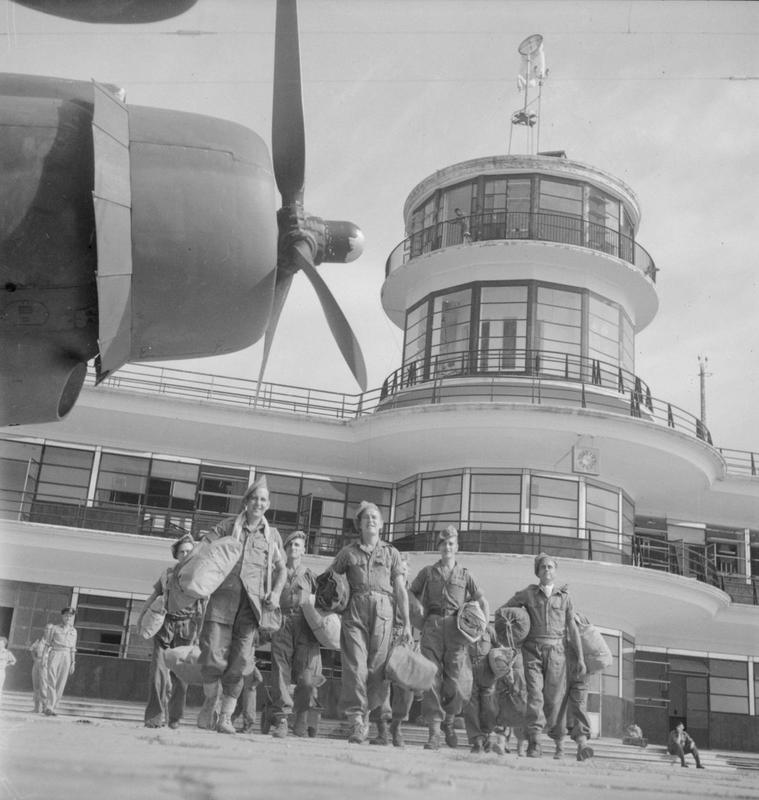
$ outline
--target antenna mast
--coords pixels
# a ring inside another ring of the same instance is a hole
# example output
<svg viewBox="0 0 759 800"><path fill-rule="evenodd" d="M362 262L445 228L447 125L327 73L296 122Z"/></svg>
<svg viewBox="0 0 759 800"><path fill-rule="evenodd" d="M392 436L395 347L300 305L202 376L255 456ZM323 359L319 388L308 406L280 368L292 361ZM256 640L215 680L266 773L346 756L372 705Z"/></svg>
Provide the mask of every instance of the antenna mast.
<svg viewBox="0 0 759 800"><path fill-rule="evenodd" d="M537 150L540 146L540 114L543 83L549 72L546 68L543 47L543 37L539 34L533 34L522 41L517 49L522 59L517 82L518 90L523 93L523 107L512 114L509 140L508 153L511 154L514 126L525 126L528 130L528 153L533 155L533 128L536 128ZM530 87L537 87L537 96L530 99ZM534 104L537 111L530 110Z"/></svg>
<svg viewBox="0 0 759 800"><path fill-rule="evenodd" d="M699 367L700 395L700 420L703 425L706 426L706 378L713 374L706 372L708 357L699 355L698 357Z"/></svg>

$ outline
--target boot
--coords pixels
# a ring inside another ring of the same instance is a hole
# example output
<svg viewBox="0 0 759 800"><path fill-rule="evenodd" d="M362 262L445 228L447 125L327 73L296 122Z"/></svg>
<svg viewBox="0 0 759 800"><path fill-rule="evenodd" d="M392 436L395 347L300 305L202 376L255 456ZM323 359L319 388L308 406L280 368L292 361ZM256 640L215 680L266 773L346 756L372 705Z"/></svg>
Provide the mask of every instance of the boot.
<svg viewBox="0 0 759 800"><path fill-rule="evenodd" d="M390 726L393 746L396 747L403 748L405 744L402 731L402 720L398 719L393 719Z"/></svg>
<svg viewBox="0 0 759 800"><path fill-rule="evenodd" d="M366 731L362 716L354 716L350 722L350 730L348 738L348 743L361 744L365 741Z"/></svg>
<svg viewBox="0 0 759 800"><path fill-rule="evenodd" d="M442 731L445 737L445 741L448 747L455 748L458 746L458 741L456 732L454 726L454 716L447 716L441 725Z"/></svg>
<svg viewBox="0 0 759 800"><path fill-rule="evenodd" d="M540 758L542 754L542 750L537 734L530 734L528 744L526 756L529 758Z"/></svg>
<svg viewBox="0 0 759 800"><path fill-rule="evenodd" d="M278 719L271 730L271 735L275 738L280 738L285 739L288 735L288 718L283 716Z"/></svg>
<svg viewBox="0 0 759 800"><path fill-rule="evenodd" d="M307 733L309 738L314 738L317 737L321 714L319 709L310 709L307 714Z"/></svg>
<svg viewBox="0 0 759 800"><path fill-rule="evenodd" d="M424 749L431 750L438 750L441 743L441 729L439 723L433 723L429 725L429 736L428 740L424 745Z"/></svg>
<svg viewBox="0 0 759 800"><path fill-rule="evenodd" d="M237 698L224 695L222 695L220 711L216 727L216 732L227 734L235 734L236 730L231 721L231 716L237 703Z"/></svg>
<svg viewBox="0 0 759 800"><path fill-rule="evenodd" d="M217 709L217 703L219 691L219 685L217 681L203 684L204 698L205 698L197 719L197 727L211 730L215 729L218 720Z"/></svg>
<svg viewBox="0 0 759 800"><path fill-rule="evenodd" d="M387 720L381 718L377 723L377 736L370 740L371 745L388 746L390 742L389 739L389 726Z"/></svg>
<svg viewBox="0 0 759 800"><path fill-rule="evenodd" d="M470 750L471 753L484 753L485 737L483 736L475 736L473 739Z"/></svg>
<svg viewBox="0 0 759 800"><path fill-rule="evenodd" d="M563 756L563 741L558 738L555 742L555 749L553 757L554 760L561 760Z"/></svg>
<svg viewBox="0 0 759 800"><path fill-rule="evenodd" d="M304 711L296 712L293 732L295 736L303 738L307 736L307 729L308 713Z"/></svg>
<svg viewBox="0 0 759 800"><path fill-rule="evenodd" d="M577 749L577 753L576 757L577 761L583 761L593 757L594 753L593 749L587 745L587 736L578 736L576 740Z"/></svg>
<svg viewBox="0 0 759 800"><path fill-rule="evenodd" d="M509 750L506 743L506 738L502 733L495 731L490 734L486 743L486 750L494 753L498 755L509 753Z"/></svg>

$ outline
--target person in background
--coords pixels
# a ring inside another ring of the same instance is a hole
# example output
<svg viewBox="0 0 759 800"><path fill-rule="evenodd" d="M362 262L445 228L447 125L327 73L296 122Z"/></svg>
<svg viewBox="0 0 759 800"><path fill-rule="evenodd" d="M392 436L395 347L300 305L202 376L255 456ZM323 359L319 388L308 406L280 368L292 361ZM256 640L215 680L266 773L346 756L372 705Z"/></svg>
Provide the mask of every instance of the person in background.
<svg viewBox="0 0 759 800"><path fill-rule="evenodd" d="M422 569L411 583L410 591L423 605L425 620L421 636L421 653L439 667L433 686L423 694L422 712L429 729L429 738L424 748L434 750L439 749L442 732L449 747L457 747L457 737L454 727L455 716L461 712L471 693L473 680L466 640L458 629L457 614L467 601L473 600L479 604L485 619L489 620L489 606L483 594L466 568L457 563L458 533L451 524L439 533L437 538L440 560Z"/></svg>
<svg viewBox="0 0 759 800"><path fill-rule="evenodd" d="M563 738L562 702L567 690L567 669L564 642L569 642L577 657L576 677L580 680L586 673L579 632L575 623L573 604L566 585L557 589L554 584L557 560L545 553L539 553L534 560L534 572L540 581L516 593L505 605L525 608L530 618L530 631L522 646L527 692L526 722L529 738L527 757L541 757L540 735L545 730L555 742L556 752L560 758Z"/></svg>
<svg viewBox="0 0 759 800"><path fill-rule="evenodd" d="M473 681L471 696L464 708L464 719L468 738L472 753L490 752L491 747L491 735L496 727L497 717L496 678L489 664L488 655L493 647L499 647L493 626L489 624L487 630L478 641L469 644L468 649L472 669Z"/></svg>
<svg viewBox="0 0 759 800"><path fill-rule="evenodd" d="M399 552L396 548L380 539L383 521L379 508L373 503L362 501L354 516L354 523L360 535L359 539L342 548L332 563L333 572L346 575L350 588L350 599L341 617L341 634L342 686L339 706L349 722L348 742L361 745L366 739L368 717L371 711L385 703L387 688L383 673L391 642L394 615L397 611L402 622L402 636L411 640L407 589ZM381 719L379 735L387 737L387 721Z"/></svg>
<svg viewBox="0 0 759 800"><path fill-rule="evenodd" d="M46 637L50 634L53 624L47 624L41 636L36 639L29 647L33 662L32 671L33 696L34 700L34 709L35 713L44 713L46 706L46 682L45 678L46 666L45 656L46 648Z"/></svg>
<svg viewBox="0 0 759 800"><path fill-rule="evenodd" d="M178 728L184 713L188 685L176 675L172 675L164 660L166 651L174 647L192 645L196 643L205 604L203 600L194 600L191 604L175 613L167 612L162 626L153 637L153 650L149 673L148 700L144 714L144 726L150 728L157 728L166 725L173 729ZM137 621L138 629L144 615L152 602L161 594L168 595L173 567L168 567L154 585L153 593L146 599ZM185 534L172 543L171 552L178 565L185 561L194 549L195 542L191 534Z"/></svg>
<svg viewBox="0 0 759 800"><path fill-rule="evenodd" d="M280 607L283 617L282 627L271 635L273 738L286 738L288 734L288 717L295 711L294 734L300 737L307 736L309 710L318 708L317 687L323 683L321 657L319 643L303 615L302 606L316 590L316 575L301 563L306 547L306 533L297 529L287 537L284 544L286 555L286 577L280 598ZM291 684L296 686L291 694Z"/></svg>
<svg viewBox="0 0 759 800"><path fill-rule="evenodd" d="M16 658L7 648L8 641L6 637L0 637L0 700L2 697L2 693L6 675L6 668L16 664Z"/></svg>
<svg viewBox="0 0 759 800"><path fill-rule="evenodd" d="M231 718L244 685L244 675L251 671L255 661L255 638L263 605L278 608L286 574L282 540L276 528L270 528L265 516L270 500L266 477L262 476L249 486L243 497L239 513L222 521L204 536L204 540L213 541L228 536L236 536L242 543L242 553L232 570L208 599L199 641L201 670L205 700L198 716L197 727L215 730L220 733L236 734ZM220 713L215 721L219 684L222 691ZM267 564L271 561L271 586L267 581Z"/></svg>
<svg viewBox="0 0 759 800"><path fill-rule="evenodd" d="M52 626L46 637L44 657L47 663L45 675L46 691L45 716L57 716L56 708L63 694L68 678L75 672L75 664L77 637L77 632L73 625L76 613L74 608L68 607L61 610L61 623Z"/></svg>
<svg viewBox="0 0 759 800"><path fill-rule="evenodd" d="M685 761L685 754L693 754L697 769L704 769L697 746L694 741L685 730L684 722L678 722L674 729L670 733L668 739L668 752L679 757L681 763L681 767L687 768L688 764Z"/></svg>
<svg viewBox="0 0 759 800"><path fill-rule="evenodd" d="M390 720L389 730L394 747L405 747L402 729L402 723L407 719L415 698L415 693L397 684L387 684L386 695L381 706L373 710L371 717L377 724L378 735L370 740L370 744L384 746L389 745L387 724ZM394 620L391 647L402 641L404 633L404 619L396 605ZM407 553L400 553L402 575L408 590L408 578L409 566Z"/></svg>

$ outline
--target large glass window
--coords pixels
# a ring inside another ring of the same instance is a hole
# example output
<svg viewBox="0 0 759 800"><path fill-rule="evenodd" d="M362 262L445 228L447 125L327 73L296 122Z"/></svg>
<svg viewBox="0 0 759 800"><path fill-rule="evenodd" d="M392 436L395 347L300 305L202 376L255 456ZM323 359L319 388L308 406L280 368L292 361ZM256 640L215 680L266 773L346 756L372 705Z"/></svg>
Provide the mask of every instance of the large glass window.
<svg viewBox="0 0 759 800"><path fill-rule="evenodd" d="M437 210L437 198L434 196L425 202L423 206L415 211L412 216L411 247L411 255L414 257L426 252L433 250L440 246L438 239Z"/></svg>
<svg viewBox="0 0 759 800"><path fill-rule="evenodd" d="M482 210L474 222L474 238L486 240L505 238L527 238L529 234L531 202L531 178L512 178L485 179L482 200Z"/></svg>
<svg viewBox="0 0 759 800"><path fill-rule="evenodd" d="M567 373L578 380L581 376L580 364L582 333L582 296L580 292L539 286L537 292L537 306L535 312L535 350L539 351L541 372L563 376ZM567 362L566 355L575 356Z"/></svg>
<svg viewBox="0 0 759 800"><path fill-rule="evenodd" d="M620 342L619 319L619 307L597 296L591 294L588 301L589 317L588 344L588 355L590 359L596 359L602 362L602 371L605 363L615 367L619 364ZM614 376L610 375L611 383L614 384ZM607 380L602 382L607 385Z"/></svg>
<svg viewBox="0 0 759 800"><path fill-rule="evenodd" d="M35 500L62 503L81 503L86 501L94 455L93 451L64 448L55 446L45 446L42 453Z"/></svg>
<svg viewBox="0 0 759 800"><path fill-rule="evenodd" d="M96 499L99 504L113 503L118 504L143 505L146 493L150 462L148 457L130 456L108 453L102 453L96 488Z"/></svg>
<svg viewBox="0 0 759 800"><path fill-rule="evenodd" d="M415 477L398 485L396 492L395 506L394 529L395 537L400 537L415 532L416 521L417 478Z"/></svg>
<svg viewBox="0 0 759 800"><path fill-rule="evenodd" d="M461 501L462 479L461 473L424 478L422 482L420 512L420 522L423 529L430 530L437 530L438 524L442 522L458 524L461 516Z"/></svg>
<svg viewBox="0 0 759 800"><path fill-rule="evenodd" d="M414 361L425 359L427 346L427 327L429 302L425 301L407 314L404 349L404 365L409 364Z"/></svg>
<svg viewBox="0 0 759 800"><path fill-rule="evenodd" d="M748 714L749 705L748 700L748 667L746 662L738 662L713 659L709 660L709 698L711 711L716 712L742 714Z"/></svg>
<svg viewBox="0 0 759 800"><path fill-rule="evenodd" d="M536 475L532 475L530 483L530 527L533 532L548 535L568 536L577 537L578 493L578 485L577 481L559 479Z"/></svg>
<svg viewBox="0 0 759 800"><path fill-rule="evenodd" d="M582 243L582 185L541 178L540 183L538 206L539 210L538 225L539 238L554 241L564 242L578 245Z"/></svg>
<svg viewBox="0 0 759 800"><path fill-rule="evenodd" d="M0 518L11 519L16 518L28 511L30 502L39 473L42 445L0 439L0 484L3 490L0 494Z"/></svg>
<svg viewBox="0 0 759 800"><path fill-rule="evenodd" d="M523 371L525 367L526 333L527 329L527 286L483 286L481 290L480 327L478 347L479 369L486 371L519 370Z"/></svg>
<svg viewBox="0 0 759 800"><path fill-rule="evenodd" d="M589 198L588 217L589 225L589 245L594 248L615 255L619 252L620 205L619 201L604 194L594 187L589 186Z"/></svg>
<svg viewBox="0 0 759 800"><path fill-rule="evenodd" d="M194 506L200 465L154 459L151 465L150 475L148 480L146 501L147 505L155 507L187 510L192 511Z"/></svg>
<svg viewBox="0 0 759 800"><path fill-rule="evenodd" d="M586 488L586 526L591 531L595 529L617 532L619 531L618 492L594 485L588 484Z"/></svg>
<svg viewBox="0 0 759 800"><path fill-rule="evenodd" d="M520 526L521 492L522 479L520 474L477 473L472 472L470 480L469 515L470 527L488 530L518 531Z"/></svg>
<svg viewBox="0 0 759 800"><path fill-rule="evenodd" d="M434 302L430 359L434 376L449 373L459 374L468 368L471 307L471 288L436 297Z"/></svg>
<svg viewBox="0 0 759 800"><path fill-rule="evenodd" d="M117 657L122 654L122 649L125 643L129 620L130 599L121 597L113 597L87 593L80 593L78 598L76 624L78 634L77 651Z"/></svg>
<svg viewBox="0 0 759 800"><path fill-rule="evenodd" d="M248 485L249 471L246 469L203 464L200 469L197 498L197 507L199 511L225 515L236 513L239 509L242 497Z"/></svg>

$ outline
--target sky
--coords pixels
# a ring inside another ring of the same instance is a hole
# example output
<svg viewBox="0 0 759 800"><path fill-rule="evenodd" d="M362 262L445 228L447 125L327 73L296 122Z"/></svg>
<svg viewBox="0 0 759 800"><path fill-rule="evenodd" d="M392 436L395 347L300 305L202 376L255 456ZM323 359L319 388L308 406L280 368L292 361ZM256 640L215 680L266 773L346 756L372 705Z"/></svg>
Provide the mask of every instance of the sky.
<svg viewBox="0 0 759 800"><path fill-rule="evenodd" d="M753 236L759 232L759 152L759 2L727 2L564 0L299 0L299 19L306 139L305 209L324 218L354 220L366 234L362 259L348 265L324 265L319 268L354 329L365 356L371 389L401 363L402 333L385 317L380 300L386 257L404 237L402 207L413 186L437 170L467 159L508 153L511 114L522 106L517 84L519 42L535 32L542 35L549 74L542 92L540 150L565 150L571 160L591 164L625 181L639 197L643 215L637 238L658 266L659 313L636 338L636 371L656 396L698 416L700 408L699 356L706 356L706 418L716 446L759 452L759 261ZM1 71L101 81L124 87L128 104L164 107L225 118L250 127L270 144L275 0L201 0L177 18L145 25L94 25L55 18L0 0ZM266 372L267 381L351 393L359 391L330 334L311 285L298 274L283 313ZM263 349L260 344L225 357L166 364L184 370L256 379ZM529 152L523 128L514 128L511 153Z"/></svg>

